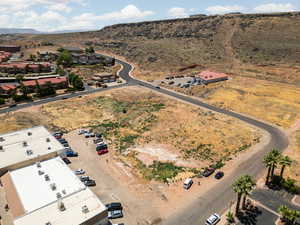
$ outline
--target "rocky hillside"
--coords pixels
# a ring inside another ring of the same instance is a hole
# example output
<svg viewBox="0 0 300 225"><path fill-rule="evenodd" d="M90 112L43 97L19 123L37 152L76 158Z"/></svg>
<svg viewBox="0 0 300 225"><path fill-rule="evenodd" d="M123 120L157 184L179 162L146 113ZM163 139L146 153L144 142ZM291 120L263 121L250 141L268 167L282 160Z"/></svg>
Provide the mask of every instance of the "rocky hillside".
<svg viewBox="0 0 300 225"><path fill-rule="evenodd" d="M87 44L96 46L98 50L109 52L126 57L130 61L139 65L142 71L161 72L174 72L181 68L194 64L199 64L205 67L235 74L271 80L300 84L300 11L291 13L265 14L229 14L221 16L208 16L202 15L190 18L113 25L94 32L39 36L34 38L41 39L46 39L62 44L68 44L72 42L80 42L83 46Z"/></svg>

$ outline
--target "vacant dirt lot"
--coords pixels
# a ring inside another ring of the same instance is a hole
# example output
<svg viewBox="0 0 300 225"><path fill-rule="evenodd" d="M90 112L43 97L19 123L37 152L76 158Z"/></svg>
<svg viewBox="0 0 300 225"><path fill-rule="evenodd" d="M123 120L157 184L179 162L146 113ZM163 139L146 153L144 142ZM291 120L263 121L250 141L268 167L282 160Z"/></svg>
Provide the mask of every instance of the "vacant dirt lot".
<svg viewBox="0 0 300 225"><path fill-rule="evenodd" d="M300 88L297 86L279 83L260 80L249 78L245 78L236 76L232 76L230 80L205 86L194 86L191 88L179 88L175 87L174 89L180 92L202 98L205 101L216 106L239 112L270 122L284 128L288 128L298 119L300 119L300 104L299 100L300 92Z"/></svg>
<svg viewBox="0 0 300 225"><path fill-rule="evenodd" d="M87 127L103 134L122 164L131 166L131 173L147 180L157 180L165 182L170 182L178 176L182 178L182 174L197 174L200 169L217 162L221 165L242 151L259 142L260 136L258 131L237 120L175 101L136 87L120 89L99 94L47 104L34 110L28 110L2 116L3 126L1 126L1 132L42 124L52 129L60 129L68 132L83 127ZM174 157L161 157L162 154ZM150 149L155 149L151 153Z"/></svg>

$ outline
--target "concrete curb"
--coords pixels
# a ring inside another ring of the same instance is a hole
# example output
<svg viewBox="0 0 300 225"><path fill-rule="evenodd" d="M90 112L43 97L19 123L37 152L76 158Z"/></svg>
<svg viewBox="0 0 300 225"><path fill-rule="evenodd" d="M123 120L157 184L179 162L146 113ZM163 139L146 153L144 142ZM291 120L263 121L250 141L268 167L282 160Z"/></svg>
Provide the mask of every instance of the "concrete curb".
<svg viewBox="0 0 300 225"><path fill-rule="evenodd" d="M300 205L297 201L296 203L296 200L298 197L300 200L300 196L299 195L295 195L292 200L291 202L293 202L291 203L299 207L300 207Z"/></svg>

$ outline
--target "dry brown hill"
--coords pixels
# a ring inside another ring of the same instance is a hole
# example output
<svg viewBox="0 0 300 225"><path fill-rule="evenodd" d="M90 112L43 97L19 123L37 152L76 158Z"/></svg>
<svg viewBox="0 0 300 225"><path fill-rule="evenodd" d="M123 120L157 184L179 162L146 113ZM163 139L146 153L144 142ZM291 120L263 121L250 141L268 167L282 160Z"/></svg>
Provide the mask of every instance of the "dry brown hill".
<svg viewBox="0 0 300 225"><path fill-rule="evenodd" d="M95 32L91 32L67 34L45 35L29 36L34 40L46 39L61 44L80 43L82 46L93 43L98 49L126 57L130 61L138 64L143 71L163 72L174 72L181 68L194 64L200 64L206 67L240 75L271 80L300 84L300 11L291 13L263 14L229 14L221 16L202 16L190 18L112 25Z"/></svg>

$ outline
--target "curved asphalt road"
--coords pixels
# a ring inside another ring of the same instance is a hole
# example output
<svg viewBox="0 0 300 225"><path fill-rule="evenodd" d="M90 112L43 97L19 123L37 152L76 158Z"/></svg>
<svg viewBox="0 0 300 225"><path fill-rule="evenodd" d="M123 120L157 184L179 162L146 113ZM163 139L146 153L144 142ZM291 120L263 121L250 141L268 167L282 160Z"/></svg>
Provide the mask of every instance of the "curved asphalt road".
<svg viewBox="0 0 300 225"><path fill-rule="evenodd" d="M204 224L205 219L211 214L215 212L222 213L224 209L228 208L229 203L233 200L235 200L235 195L232 190L231 185L236 178L243 174L249 174L257 177L258 175L264 168L262 161L264 154L274 148L281 150L285 149L288 145L288 140L284 133L277 128L265 123L234 112L218 108L195 99L164 89L159 89L148 83L137 80L129 76L129 74L132 69L131 65L125 62L118 60L115 61L123 65L123 69L119 73L120 77L127 81L128 83L112 87L109 87L105 89L101 88L75 93L43 99L38 101L17 105L17 107L1 109L0 114L15 111L20 109L68 98L73 98L82 95L86 95L111 89L133 85L140 85L160 93L165 94L192 104L209 109L209 110L224 114L238 119L268 132L271 138L270 141L265 148L255 154L245 163L240 165L231 177L225 177L210 190L207 192L205 197L198 198L189 206L184 210L174 215L162 223L169 225L197 225Z"/></svg>

